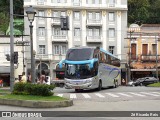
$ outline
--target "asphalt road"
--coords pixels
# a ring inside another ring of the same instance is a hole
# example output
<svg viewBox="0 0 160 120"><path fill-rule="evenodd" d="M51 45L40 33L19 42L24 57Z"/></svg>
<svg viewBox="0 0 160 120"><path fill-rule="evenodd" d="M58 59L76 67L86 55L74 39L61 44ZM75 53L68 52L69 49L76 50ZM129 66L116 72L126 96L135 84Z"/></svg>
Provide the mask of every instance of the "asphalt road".
<svg viewBox="0 0 160 120"><path fill-rule="evenodd" d="M49 111L54 113L54 111L58 111L64 113L66 112L64 111L73 111L72 113L75 117L67 116L69 117L60 117L48 118L50 117L42 118L37 118L37 120L46 119L46 120L50 119L59 120L88 120L136 120L159 120L160 114L160 112L157 113L159 117L116 117L116 112L114 111L129 111L129 115L130 114L134 111L135 112L142 111L147 112L160 111L160 88L148 87L131 87L121 86L115 89L104 89L101 91L89 90L76 93L74 90L67 90L63 88L58 88L54 89L55 95L62 95L63 93L63 97L67 97L68 98L73 99L74 105L70 107L60 108L45 108L47 109L41 108L29 108L12 106L0 105L0 111ZM80 118L82 117L77 117L76 116L80 113L76 113L75 111L113 111L113 114L112 112L110 113L112 117L103 117L99 116L95 118L96 117L86 117ZM9 118L2 118L7 120ZM123 112L119 114L124 114ZM12 120L14 119L13 117Z"/></svg>

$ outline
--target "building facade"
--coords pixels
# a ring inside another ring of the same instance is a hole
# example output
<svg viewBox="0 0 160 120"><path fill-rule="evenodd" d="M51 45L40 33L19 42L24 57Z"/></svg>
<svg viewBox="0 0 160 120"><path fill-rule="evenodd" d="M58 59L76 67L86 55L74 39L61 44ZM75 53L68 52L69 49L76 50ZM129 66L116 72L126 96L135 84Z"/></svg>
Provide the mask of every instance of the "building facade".
<svg viewBox="0 0 160 120"><path fill-rule="evenodd" d="M131 79L135 79L143 77L151 76L152 77L157 77L157 75L160 79L160 62L159 64L160 58L160 24L143 24L138 28L132 29L131 35L129 34L128 33L128 37L130 37L131 55L130 53L131 62L130 60L131 75ZM139 29L138 30L138 31L135 30Z"/></svg>
<svg viewBox="0 0 160 120"><path fill-rule="evenodd" d="M35 17L33 24L33 47L36 52L35 57L36 69L37 73L43 69L50 75L52 79L56 78L56 72L61 72L56 69L57 64L60 60L65 59L66 50L72 47L87 46L99 46L106 50L110 51L112 53L122 60L126 61L126 51L124 48L126 42L124 39L127 35L127 0L24 0L24 15L26 10L29 5L32 5L36 12L36 16L43 16L41 17ZM69 16L69 30L65 31L61 30L60 21L60 16ZM25 17L25 34L29 34L30 30L29 27L29 23L27 17ZM25 55L28 56L27 67L28 72L30 68L30 53ZM43 18L47 16L49 18ZM29 37L25 39L29 39ZM27 49L30 50L30 48Z"/></svg>
<svg viewBox="0 0 160 120"><path fill-rule="evenodd" d="M0 51L1 49L0 54L0 77L3 81L4 82L4 86L9 86L10 84L10 61L8 61L7 62L6 55L9 55L10 58L10 36L2 35L0 35ZM22 43L23 38L22 37L18 37L14 36L14 52L18 52L18 63L16 64L14 64L14 73L15 79L20 79L20 75L21 77L23 70L25 73L25 53L28 51L25 51L24 47L21 45L23 44L17 44L21 42Z"/></svg>

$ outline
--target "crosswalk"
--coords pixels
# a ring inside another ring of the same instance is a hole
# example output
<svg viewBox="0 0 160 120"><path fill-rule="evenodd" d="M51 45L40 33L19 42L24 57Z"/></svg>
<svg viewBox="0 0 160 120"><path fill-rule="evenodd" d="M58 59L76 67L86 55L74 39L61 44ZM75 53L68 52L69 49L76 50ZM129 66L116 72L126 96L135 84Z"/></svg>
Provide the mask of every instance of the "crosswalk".
<svg viewBox="0 0 160 120"><path fill-rule="evenodd" d="M140 97L142 98L147 97L159 97L160 99L160 92L117 92L111 93L107 92L105 93L55 93L56 96L69 98L72 99L79 99L79 98L83 99L81 98L86 99L90 99L95 98L93 99L100 98L127 98Z"/></svg>

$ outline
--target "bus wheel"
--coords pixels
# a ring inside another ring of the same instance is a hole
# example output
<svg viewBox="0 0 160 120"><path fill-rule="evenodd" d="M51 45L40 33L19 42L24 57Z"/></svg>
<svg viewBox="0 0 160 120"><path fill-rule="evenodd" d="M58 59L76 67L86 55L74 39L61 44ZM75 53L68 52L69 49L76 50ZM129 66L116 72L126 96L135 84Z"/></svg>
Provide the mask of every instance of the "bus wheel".
<svg viewBox="0 0 160 120"><path fill-rule="evenodd" d="M102 88L102 84L101 79L99 82L98 90L99 92Z"/></svg>
<svg viewBox="0 0 160 120"><path fill-rule="evenodd" d="M114 88L117 88L118 87L118 83L115 79L114 81Z"/></svg>

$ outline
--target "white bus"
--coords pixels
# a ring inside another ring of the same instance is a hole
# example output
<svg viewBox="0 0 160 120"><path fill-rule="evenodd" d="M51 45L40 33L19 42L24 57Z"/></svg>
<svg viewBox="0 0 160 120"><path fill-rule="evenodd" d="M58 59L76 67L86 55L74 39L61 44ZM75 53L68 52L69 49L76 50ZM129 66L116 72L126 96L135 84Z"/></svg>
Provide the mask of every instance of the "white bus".
<svg viewBox="0 0 160 120"><path fill-rule="evenodd" d="M106 51L98 47L94 48L88 47L76 47L68 50L66 55L66 59L59 62L59 66L61 69L64 64L65 66L65 77L64 75L65 87L67 89L75 89L75 91L86 89L95 89L100 90L103 88L111 86L113 87L117 87L119 84L121 80L121 74L120 61L117 57Z"/></svg>

